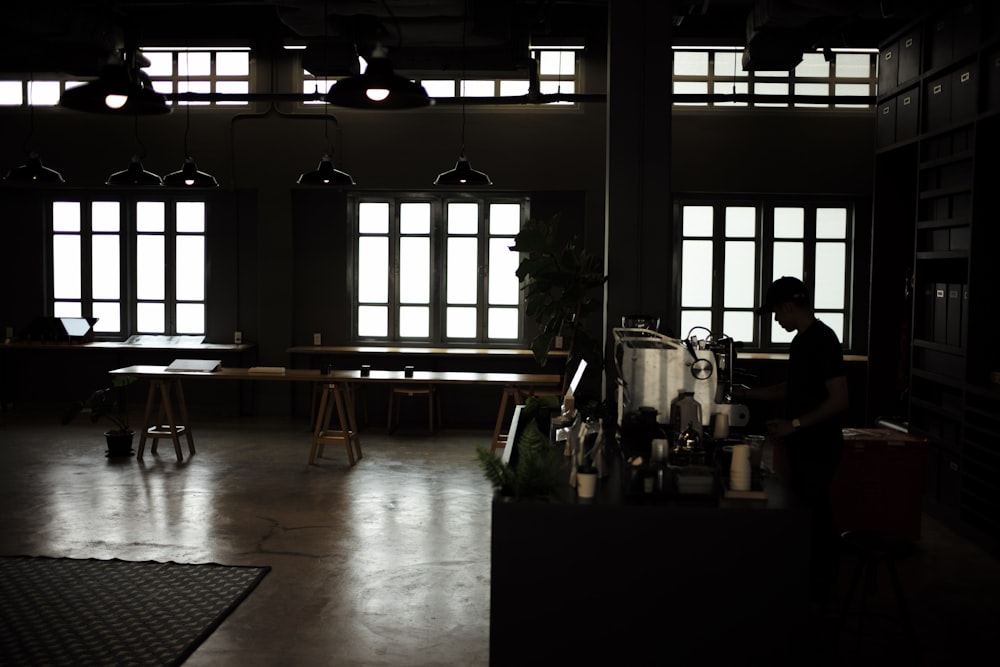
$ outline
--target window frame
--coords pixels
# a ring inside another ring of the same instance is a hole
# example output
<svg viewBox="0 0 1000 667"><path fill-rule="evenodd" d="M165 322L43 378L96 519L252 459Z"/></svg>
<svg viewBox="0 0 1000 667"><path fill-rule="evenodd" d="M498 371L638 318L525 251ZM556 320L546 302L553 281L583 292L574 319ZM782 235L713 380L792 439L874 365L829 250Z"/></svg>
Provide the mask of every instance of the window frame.
<svg viewBox="0 0 1000 667"><path fill-rule="evenodd" d="M442 192L438 191L387 192L367 191L350 194L348 205L351 244L347 271L350 312L350 340L360 344L381 344L452 347L522 348L530 342L525 327L523 291L518 287L518 305L498 304L502 307L516 309L518 314L518 337L511 339L489 339L488 334L488 317L490 308L498 305L489 303L489 239L506 238L506 234L490 235L488 225L489 205L514 203L520 206L520 227L530 216L530 197L519 193ZM479 227L475 236L477 240L477 313L476 334L474 338L448 337L446 331L447 293L447 235L445 210L450 203L479 203ZM427 337L402 337L399 331L400 283L400 203L427 202L431 205L430 241L431 265L429 308L429 331ZM388 301L384 304L370 301L370 305L386 305L388 310L387 336L363 336L358 333L359 322L358 309L367 303L359 300L359 282L360 276L359 243L362 236L359 229L360 204L372 202L389 202L388 246L389 250L388 277Z"/></svg>
<svg viewBox="0 0 1000 667"><path fill-rule="evenodd" d="M46 198L44 221L47 241L44 254L45 314L54 314L57 302L74 302L78 300L55 297L53 240L56 235L71 234L54 230L53 206L60 202L78 203L80 207L79 253L80 307L82 317L93 317L95 303L111 301L107 299L95 299L92 291L93 237L108 233L93 231L93 204L97 202L116 202L119 206L119 295L120 329L115 332L94 331L95 340L121 341L135 334L178 336L205 336L209 327L210 298L209 281L209 234L212 208L210 200L189 192L179 193L143 191L132 192L117 191L80 193L54 193ZM139 299L137 269L138 237L155 232L138 232L137 227L137 207L140 202L162 202L164 206L164 299ZM177 274L183 267L177 257L177 239L182 236L201 236L204 256L203 300L177 299ZM140 331L138 327L138 304L162 301L164 308L164 332ZM197 202L204 206L204 230L200 233L178 230L178 205L185 202ZM203 331L197 333L177 331L177 306L186 303L201 304L204 313Z"/></svg>
<svg viewBox="0 0 1000 667"><path fill-rule="evenodd" d="M854 298L854 274L859 260L855 244L858 232L858 200L848 196L779 196L678 194L673 200L675 278L673 291L674 319L670 324L677 337L685 337L689 332L680 330L684 311L711 310L711 330L714 335L731 335L723 326L725 312L751 311L762 303L774 269L774 210L778 208L804 208L804 226L802 239L798 239L803 245L802 278L811 294L815 294L817 246L816 211L823 208L847 209L845 237L835 241L843 243L845 252L843 308L815 308L817 316L821 320L824 313L842 314L844 321L841 343L845 351L855 347L853 321L858 305ZM754 207L754 308L726 308L724 298L727 236L725 231L726 209L733 207ZM713 210L711 307L683 307L682 298L684 265L683 244L685 239L710 237L687 237L684 233L683 211L685 206L710 206ZM741 341L746 351L787 353L791 342L771 341L773 316L754 316L752 341Z"/></svg>

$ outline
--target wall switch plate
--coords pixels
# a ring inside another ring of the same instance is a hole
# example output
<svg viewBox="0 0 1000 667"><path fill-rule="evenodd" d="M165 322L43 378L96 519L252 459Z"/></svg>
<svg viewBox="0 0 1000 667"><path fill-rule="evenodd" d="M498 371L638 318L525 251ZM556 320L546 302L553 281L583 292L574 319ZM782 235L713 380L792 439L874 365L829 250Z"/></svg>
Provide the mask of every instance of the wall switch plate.
<svg viewBox="0 0 1000 667"><path fill-rule="evenodd" d="M242 332L240 331L235 331L234 334L234 343L237 344L241 344L242 342Z"/></svg>
<svg viewBox="0 0 1000 667"><path fill-rule="evenodd" d="M318 346L322 344L321 339L321 333L317 333L319 332L313 334L313 344Z"/></svg>

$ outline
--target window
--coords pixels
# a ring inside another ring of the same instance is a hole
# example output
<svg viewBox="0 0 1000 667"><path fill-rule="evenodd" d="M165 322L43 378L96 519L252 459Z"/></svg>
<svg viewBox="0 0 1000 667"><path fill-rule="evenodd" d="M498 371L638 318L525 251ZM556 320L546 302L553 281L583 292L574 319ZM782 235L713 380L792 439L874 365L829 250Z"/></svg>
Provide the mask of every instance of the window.
<svg viewBox="0 0 1000 667"><path fill-rule="evenodd" d="M722 107L727 106L781 107L848 108L871 109L870 104L839 101L835 98L844 96L875 97L877 83L877 53L873 50L834 50L825 54L819 51L805 53L799 65L792 71L746 71L742 64L742 48L675 47L673 53L673 91L676 96L674 106ZM722 97L713 100L711 95L724 96L733 95L751 95L750 102ZM789 101L789 95L808 97L808 100ZM699 95L697 100L684 100L683 95Z"/></svg>
<svg viewBox="0 0 1000 667"><path fill-rule="evenodd" d="M802 279L811 290L817 317L833 328L842 342L849 347L851 253L853 221L853 204L842 201L729 201L689 199L681 197L677 205L680 257L679 326L675 333L684 338L696 327L705 327L716 335L727 335L753 349L779 349L790 342L794 334L785 331L770 318L754 315L768 285L779 276L793 276Z"/></svg>
<svg viewBox="0 0 1000 667"><path fill-rule="evenodd" d="M131 333L203 335L206 329L206 202L143 198L101 199L90 200L55 200L51 206L51 227L52 239L50 261L52 315L56 316L97 318L94 333L104 337L122 337Z"/></svg>
<svg viewBox="0 0 1000 667"><path fill-rule="evenodd" d="M354 202L357 242L355 249L355 334L358 339L447 343L515 344L522 341L520 284L515 274L520 257L509 249L527 214L528 200L508 197L443 196L385 197L361 195Z"/></svg>
<svg viewBox="0 0 1000 667"><path fill-rule="evenodd" d="M515 97L529 94L529 80L527 74L520 78L487 78L463 79L460 73L456 72L454 77L443 78L437 74L432 77L418 79L431 98L478 97ZM545 48L537 47L530 51L537 64L539 79L539 92L543 94L553 94L557 93L572 94L577 91L577 53L582 47ZM325 94L339 77L315 76L307 70L302 70L302 92L307 95ZM308 105L323 105L322 99L304 102ZM542 106L573 104L569 102L553 102ZM366 66L364 59L359 59L361 72Z"/></svg>

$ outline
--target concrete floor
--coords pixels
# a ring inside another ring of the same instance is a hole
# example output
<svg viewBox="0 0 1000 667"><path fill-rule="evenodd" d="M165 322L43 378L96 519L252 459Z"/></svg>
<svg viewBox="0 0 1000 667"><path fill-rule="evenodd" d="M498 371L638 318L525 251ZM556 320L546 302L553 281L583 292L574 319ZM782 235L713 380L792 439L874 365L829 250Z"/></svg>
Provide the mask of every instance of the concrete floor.
<svg viewBox="0 0 1000 667"><path fill-rule="evenodd" d="M306 466L311 432L303 420L266 418L218 419L195 425L197 454L178 464L169 443L143 459L107 459L101 429L84 420L62 427L57 415L7 412L0 434L0 553L272 566L260 585L185 663L193 666L268 665L443 666L488 665L491 490L475 459L475 446L489 444L490 432L445 430L427 437L422 425L403 426L389 438L377 424L361 432L365 459L351 469L341 448L329 447L317 466ZM924 533L916 554L899 565L917 632L923 664L990 664L972 659L991 645L1000 611L1000 561L929 517L924 518ZM906 642L899 631L887 587L881 587L869 607L875 612L860 646L853 631L835 637L840 653L808 658L801 664L904 664Z"/></svg>

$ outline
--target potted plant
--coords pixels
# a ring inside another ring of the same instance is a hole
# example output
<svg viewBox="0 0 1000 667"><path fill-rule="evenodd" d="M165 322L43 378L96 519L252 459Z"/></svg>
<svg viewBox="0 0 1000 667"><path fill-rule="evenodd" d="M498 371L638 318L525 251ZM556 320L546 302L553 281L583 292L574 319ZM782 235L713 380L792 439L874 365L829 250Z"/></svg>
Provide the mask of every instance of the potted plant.
<svg viewBox="0 0 1000 667"><path fill-rule="evenodd" d="M91 422L95 423L102 419L108 420L114 427L104 431L108 448L107 457L127 457L133 454L132 446L135 431L130 427L124 392L125 386L135 381L134 377L113 377L112 386L96 390L85 400L74 404L64 415L62 423L66 425L82 413L89 413Z"/></svg>
<svg viewBox="0 0 1000 667"><path fill-rule="evenodd" d="M602 360L601 342L587 331L588 317L601 312L602 307L603 287L608 277L604 274L601 258L587 253L575 236L559 247L557 235L560 215L528 220L516 236L511 250L524 254L515 273L524 289L525 315L536 322L538 330L531 344L533 355L540 365L544 366L554 343L560 339L567 352L567 366L573 366L578 360L585 359L592 368L601 368ZM571 375L565 373L563 393Z"/></svg>

